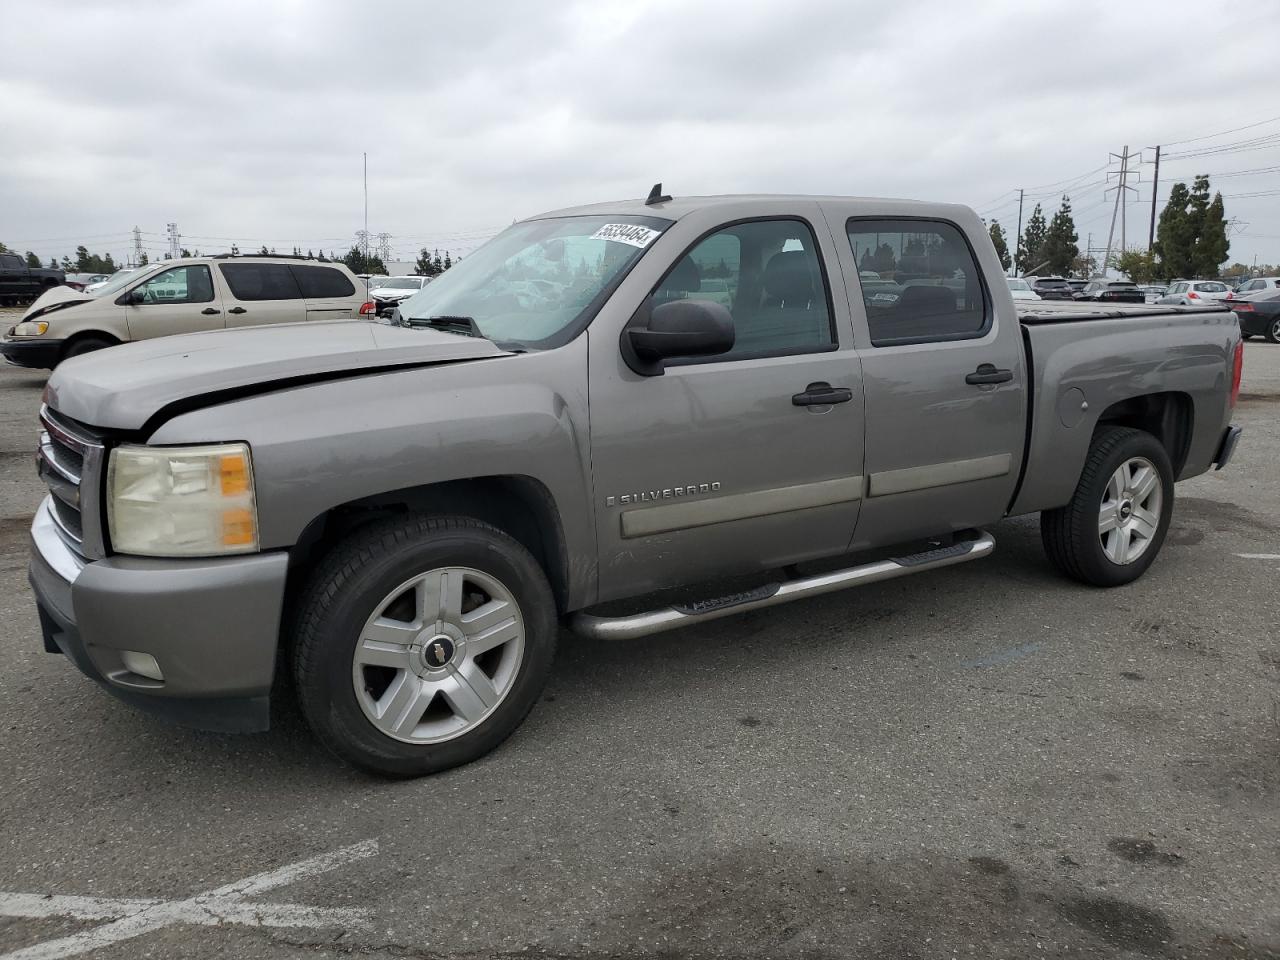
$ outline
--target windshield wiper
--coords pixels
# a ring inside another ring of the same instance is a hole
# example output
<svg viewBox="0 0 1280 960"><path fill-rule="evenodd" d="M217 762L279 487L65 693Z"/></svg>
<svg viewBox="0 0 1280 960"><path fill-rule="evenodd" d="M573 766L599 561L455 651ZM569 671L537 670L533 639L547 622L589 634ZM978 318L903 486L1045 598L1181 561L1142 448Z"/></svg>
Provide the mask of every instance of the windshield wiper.
<svg viewBox="0 0 1280 960"><path fill-rule="evenodd" d="M487 339L480 331L474 319L468 316L452 315L441 315L421 318L411 317L401 316L402 325L410 327L425 327L478 338Z"/></svg>

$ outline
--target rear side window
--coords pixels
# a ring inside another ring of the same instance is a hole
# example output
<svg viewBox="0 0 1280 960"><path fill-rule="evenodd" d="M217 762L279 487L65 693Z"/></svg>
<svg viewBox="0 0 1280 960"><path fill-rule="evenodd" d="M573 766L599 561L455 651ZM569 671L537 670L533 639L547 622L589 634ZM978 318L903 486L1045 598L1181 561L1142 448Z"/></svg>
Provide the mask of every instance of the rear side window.
<svg viewBox="0 0 1280 960"><path fill-rule="evenodd" d="M731 351L712 357L691 358L689 362L706 363L814 352L836 349L828 290L816 241L808 224L794 218L733 223L701 239L677 262L652 292L654 305L677 299L710 300L730 309L735 327L735 346Z"/></svg>
<svg viewBox="0 0 1280 960"><path fill-rule="evenodd" d="M847 235L860 270L873 269L899 286L896 296L862 288L872 345L879 347L907 343L968 339L982 336L990 327L990 313L981 274L967 241L955 225L939 221L878 219L874 220L852 219L847 222ZM1066 286L1064 280L1053 284Z"/></svg>
<svg viewBox="0 0 1280 960"><path fill-rule="evenodd" d="M228 284L234 297L242 301L288 300L302 299L302 295L289 265L278 263L241 263L237 264L219 264L219 268Z"/></svg>
<svg viewBox="0 0 1280 960"><path fill-rule="evenodd" d="M331 267L292 265L290 267L304 298L311 299L349 297L355 295L355 290L349 279L340 271Z"/></svg>

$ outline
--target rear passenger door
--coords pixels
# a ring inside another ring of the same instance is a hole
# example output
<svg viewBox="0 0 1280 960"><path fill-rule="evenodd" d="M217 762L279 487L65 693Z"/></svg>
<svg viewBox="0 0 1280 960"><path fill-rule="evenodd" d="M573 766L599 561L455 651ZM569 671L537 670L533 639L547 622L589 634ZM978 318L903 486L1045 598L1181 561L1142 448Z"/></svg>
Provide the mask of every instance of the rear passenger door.
<svg viewBox="0 0 1280 960"><path fill-rule="evenodd" d="M364 298L358 295L354 284L341 270L330 266L306 264L289 265L305 300L306 320L325 320L357 317Z"/></svg>
<svg viewBox="0 0 1280 960"><path fill-rule="evenodd" d="M862 361L865 397L865 464L867 491L853 545L857 549L979 526L1000 519L1008 508L1020 469L1026 422L1026 382L1020 326L1008 292L989 290L985 277L1000 277L1000 266L988 244L982 262L956 222L908 217L845 217L831 225L845 234L840 249ZM901 296L891 302L860 294L859 268L876 270L902 284ZM975 217L971 229L982 229Z"/></svg>
<svg viewBox="0 0 1280 960"><path fill-rule="evenodd" d="M306 317L306 304L290 264L277 262L226 262L217 264L229 294L226 301L226 326L230 328L246 326L304 321Z"/></svg>

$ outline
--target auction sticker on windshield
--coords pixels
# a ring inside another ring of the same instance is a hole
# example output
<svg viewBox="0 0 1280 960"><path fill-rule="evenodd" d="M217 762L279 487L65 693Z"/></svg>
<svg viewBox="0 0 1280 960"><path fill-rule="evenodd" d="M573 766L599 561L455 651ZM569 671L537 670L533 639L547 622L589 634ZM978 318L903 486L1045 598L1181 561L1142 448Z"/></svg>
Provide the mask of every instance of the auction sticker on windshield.
<svg viewBox="0 0 1280 960"><path fill-rule="evenodd" d="M599 239L623 243L641 248L647 247L650 242L659 235L661 231L638 225L614 223L604 225L589 239Z"/></svg>

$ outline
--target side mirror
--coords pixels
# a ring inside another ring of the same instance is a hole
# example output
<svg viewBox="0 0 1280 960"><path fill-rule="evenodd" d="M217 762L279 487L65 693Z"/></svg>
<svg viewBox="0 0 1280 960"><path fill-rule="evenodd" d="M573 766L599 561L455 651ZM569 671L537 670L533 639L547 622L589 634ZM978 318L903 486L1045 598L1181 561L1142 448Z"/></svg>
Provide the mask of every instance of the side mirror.
<svg viewBox="0 0 1280 960"><path fill-rule="evenodd" d="M129 291L118 301L126 305L137 305L145 302L146 298L145 291L139 287Z"/></svg>
<svg viewBox="0 0 1280 960"><path fill-rule="evenodd" d="M730 351L736 342L732 316L727 308L715 302L703 300L675 300L660 304L647 312L647 317L628 327L624 333L623 351L630 367L644 375L661 375L664 370L664 360L681 357L717 355Z"/></svg>

